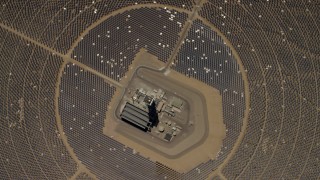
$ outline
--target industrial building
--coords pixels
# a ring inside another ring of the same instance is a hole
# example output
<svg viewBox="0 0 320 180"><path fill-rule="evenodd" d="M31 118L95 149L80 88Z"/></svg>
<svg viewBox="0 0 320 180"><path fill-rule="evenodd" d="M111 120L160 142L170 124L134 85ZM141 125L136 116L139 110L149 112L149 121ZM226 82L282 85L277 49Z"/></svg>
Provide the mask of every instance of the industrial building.
<svg viewBox="0 0 320 180"><path fill-rule="evenodd" d="M148 131L149 129L152 125L155 119L154 117L150 116L150 114L146 111L132 104L127 102L120 116L122 120L124 120L132 124L137 127L141 128L143 130Z"/></svg>

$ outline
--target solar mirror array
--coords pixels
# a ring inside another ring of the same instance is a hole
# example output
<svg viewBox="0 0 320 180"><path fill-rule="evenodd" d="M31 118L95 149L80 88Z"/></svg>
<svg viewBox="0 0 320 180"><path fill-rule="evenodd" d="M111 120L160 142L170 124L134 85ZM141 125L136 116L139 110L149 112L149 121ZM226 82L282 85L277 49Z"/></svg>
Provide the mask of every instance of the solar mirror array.
<svg viewBox="0 0 320 180"><path fill-rule="evenodd" d="M2 0L0 4L0 138L0 179L184 179L320 179L320 50L320 3L316 0L271 1L267 0L252 1L248 0L181 0L177 1L167 0L104 0L88 1ZM141 49L156 57L169 70L180 73L188 78L197 80L217 90L221 96L223 121L226 129L226 134L219 151L215 157L196 165L187 172L178 172L168 164L157 162L139 153L132 147L104 134L106 114L116 108L110 105L114 99L119 98L130 68Z"/></svg>

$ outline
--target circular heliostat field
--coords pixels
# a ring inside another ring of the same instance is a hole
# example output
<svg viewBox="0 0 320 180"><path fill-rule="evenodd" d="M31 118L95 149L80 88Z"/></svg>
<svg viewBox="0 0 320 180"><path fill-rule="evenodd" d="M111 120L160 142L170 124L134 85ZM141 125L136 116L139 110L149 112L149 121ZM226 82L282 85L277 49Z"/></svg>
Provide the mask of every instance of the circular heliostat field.
<svg viewBox="0 0 320 180"><path fill-rule="evenodd" d="M167 1L132 0L61 1L6 0L0 3L0 103L2 108L0 112L1 124L0 174L3 179L193 179L320 179L320 169L319 76L319 34L319 3L315 1L268 2L195 0ZM140 92L149 87L166 91L170 109L159 109L169 114L175 112L186 113L176 116L182 118L181 128L172 116L169 121L161 121L164 115L159 113L160 125L149 132L143 132L121 121L124 99L135 87ZM173 130L171 134L163 135L165 141L156 139L157 134L166 133L168 128Z"/></svg>

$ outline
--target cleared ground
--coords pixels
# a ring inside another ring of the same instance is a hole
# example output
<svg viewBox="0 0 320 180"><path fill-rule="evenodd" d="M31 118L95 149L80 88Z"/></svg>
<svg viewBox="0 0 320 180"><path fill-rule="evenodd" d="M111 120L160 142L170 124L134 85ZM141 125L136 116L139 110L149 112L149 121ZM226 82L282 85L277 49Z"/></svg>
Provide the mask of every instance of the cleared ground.
<svg viewBox="0 0 320 180"><path fill-rule="evenodd" d="M133 84L140 84L139 80L141 80L140 78L145 78L148 84L156 86L163 88L165 92L174 93L178 96L186 101L190 106L190 111L183 112L188 114L189 119L186 121L192 120L194 124L190 127L183 127L182 135L175 137L175 140L169 143L153 137L149 134L142 131L139 131L126 123L123 123L123 121L117 121L118 123L114 130L118 133L138 143L147 147L152 150L157 152L168 158L174 158L178 157L190 149L194 146L201 143L205 138L208 130L207 125L207 115L205 105L205 100L201 93L194 88L190 89L190 87L185 84L178 81L173 81L162 73L150 70L143 68L139 68L137 77L133 78ZM120 109L118 108L116 113L119 119Z"/></svg>
<svg viewBox="0 0 320 180"><path fill-rule="evenodd" d="M202 100L195 101L191 107L197 112L203 112L203 114L193 114L192 117L199 120L195 124L195 129L190 137L179 143L174 145L174 148L170 148L155 144L148 144L139 131L132 126L121 133L116 129L119 122L115 115L115 109L109 109L106 116L106 120L104 130L104 134L111 137L127 146L132 148L141 155L155 161L162 163L171 168L182 173L187 172L201 163L208 161L210 159L215 159L221 147L223 138L225 137L225 125L223 124L222 109L222 100L219 91L197 80L185 76L174 71L168 71L164 72L160 75L152 71L148 71L148 76L152 76L152 79L158 84L165 84L166 78L175 83L176 87L171 86L179 94L187 96L190 90L185 90L185 88L191 88ZM150 66L156 69L155 67L164 67L165 65L154 57L142 49L138 54L130 68L125 79L119 83L128 85L134 73L141 65ZM112 100L109 106L115 108L119 104L122 95L124 91L118 90L117 93ZM204 123L200 123L201 119L205 121ZM195 110L202 107L205 111L199 109ZM136 135L131 137L131 133ZM158 152L160 148L163 152ZM188 96L193 96L197 99L193 94ZM180 87L179 90L175 88ZM195 143L193 142L199 140Z"/></svg>

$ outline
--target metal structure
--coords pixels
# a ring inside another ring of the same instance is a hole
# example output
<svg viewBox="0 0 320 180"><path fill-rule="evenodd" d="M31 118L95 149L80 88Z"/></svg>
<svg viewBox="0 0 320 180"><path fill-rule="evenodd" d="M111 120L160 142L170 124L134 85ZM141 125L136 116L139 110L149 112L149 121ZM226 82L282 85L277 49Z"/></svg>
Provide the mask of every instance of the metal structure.
<svg viewBox="0 0 320 180"><path fill-rule="evenodd" d="M164 0L128 0L68 1L2 0L0 4L0 121L0 169L1 179L185 179L240 179L320 179L320 122L319 108L320 98L319 83L320 79L319 70L320 27L319 0L265 1ZM120 83L139 48L145 48L171 68L191 78L195 78L219 90L222 97L224 122L227 128L227 134L217 158L201 164L189 172L181 174L163 164L151 161L139 155L132 149L102 134L103 124L108 105L116 93L116 88L122 88Z"/></svg>

